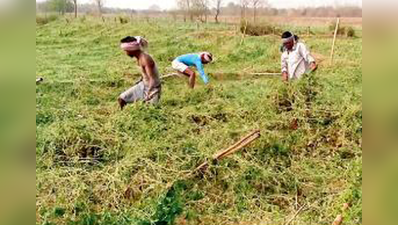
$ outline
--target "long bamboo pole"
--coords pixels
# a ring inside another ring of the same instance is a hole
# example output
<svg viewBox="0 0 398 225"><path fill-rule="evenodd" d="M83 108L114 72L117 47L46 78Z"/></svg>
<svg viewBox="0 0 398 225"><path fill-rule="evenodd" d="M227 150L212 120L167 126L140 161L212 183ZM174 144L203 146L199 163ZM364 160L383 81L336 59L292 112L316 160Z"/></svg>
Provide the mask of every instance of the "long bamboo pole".
<svg viewBox="0 0 398 225"><path fill-rule="evenodd" d="M340 18L337 18L336 26L335 29L333 41L332 45L331 54L331 65L333 65L334 57L334 53L335 45L337 37L339 27L340 23Z"/></svg>

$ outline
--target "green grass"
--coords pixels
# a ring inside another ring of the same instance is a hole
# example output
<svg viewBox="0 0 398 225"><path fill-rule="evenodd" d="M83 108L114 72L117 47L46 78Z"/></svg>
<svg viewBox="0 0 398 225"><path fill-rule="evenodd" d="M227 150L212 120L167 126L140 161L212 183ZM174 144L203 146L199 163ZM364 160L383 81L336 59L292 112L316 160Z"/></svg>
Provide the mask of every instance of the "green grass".
<svg viewBox="0 0 398 225"><path fill-rule="evenodd" d="M36 224L74 224L79 225L106 224L185 224L237 224L241 222L283 224L304 204L309 205L291 224L331 224L344 202L350 203L351 207L345 214L345 224L362 224L362 38L344 38L337 41L335 66L331 67L326 60L321 63L319 71L312 77L287 85L283 84L279 78L244 75L250 72L279 71L279 39L273 36L247 37L242 45L240 32L233 26L209 24L198 27L194 24L174 23L165 20L137 21L123 25L110 20L106 23L90 18L68 22L62 19L36 26L36 74L45 78L45 82L36 87ZM149 51L154 57L162 74L172 72L170 63L174 57L184 53L207 50L215 54L216 62L206 67L212 78L211 85L206 88L199 80L196 90L190 91L187 87L187 79L169 78L164 81L162 98L159 107L140 104L132 105L122 112L118 110L116 98L140 77L134 61L125 56L118 47L119 40L126 35L143 35L149 40ZM228 146L254 129L261 129L262 137L243 151L211 167L203 177L188 179L184 175L216 152ZM322 58L329 54L331 38L313 36L304 39L312 51ZM292 129L292 121L297 121L299 129Z"/></svg>

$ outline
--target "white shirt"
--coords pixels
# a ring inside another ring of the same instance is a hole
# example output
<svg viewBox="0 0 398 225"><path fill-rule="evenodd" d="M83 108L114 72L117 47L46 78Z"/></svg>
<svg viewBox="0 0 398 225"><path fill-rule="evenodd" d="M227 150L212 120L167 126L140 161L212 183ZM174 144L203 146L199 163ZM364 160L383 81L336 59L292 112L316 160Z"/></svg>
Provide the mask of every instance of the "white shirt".
<svg viewBox="0 0 398 225"><path fill-rule="evenodd" d="M297 42L294 46L291 51L285 50L283 53L281 57L281 63L282 73L287 71L289 75L289 79L300 79L302 75L308 71L309 69L310 64L316 60L311 56L311 55L305 44L301 42Z"/></svg>

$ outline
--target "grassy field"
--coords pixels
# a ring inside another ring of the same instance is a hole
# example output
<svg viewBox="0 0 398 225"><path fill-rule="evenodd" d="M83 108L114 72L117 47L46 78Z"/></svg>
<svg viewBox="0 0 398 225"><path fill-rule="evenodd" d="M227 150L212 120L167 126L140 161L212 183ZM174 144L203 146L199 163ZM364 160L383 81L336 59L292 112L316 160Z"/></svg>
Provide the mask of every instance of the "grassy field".
<svg viewBox="0 0 398 225"><path fill-rule="evenodd" d="M135 224L178 225L189 224L284 224L304 207L290 224L331 224L345 202L352 206L344 214L346 224L362 224L362 38L340 38L337 43L335 66L330 66L327 60L332 40L324 36L302 37L321 63L320 68L313 76L288 85L283 84L279 77L247 75L251 72L279 71L279 38L275 36L246 37L243 44L235 26L208 24L173 23L165 20L136 21L125 24L86 18L68 22L64 18L36 27L36 76L44 76L45 82L36 87L36 224L114 225ZM206 87L199 81L196 90L190 91L187 87L187 80L179 78L168 78L164 80L161 104L157 106L138 104L130 106L123 112L118 109L116 98L140 77L134 61L124 55L119 48L119 40L127 35L143 35L150 41L149 53L153 55L161 72L165 74L172 72L170 65L174 57L185 53L207 50L215 54L216 62L206 67L211 77L211 85ZM187 178L186 174L215 153L233 143L254 129L261 129L261 138L241 152L209 168L208 172L201 177ZM283 28L299 33L306 28L288 26ZM321 33L327 30L326 26L312 29Z"/></svg>

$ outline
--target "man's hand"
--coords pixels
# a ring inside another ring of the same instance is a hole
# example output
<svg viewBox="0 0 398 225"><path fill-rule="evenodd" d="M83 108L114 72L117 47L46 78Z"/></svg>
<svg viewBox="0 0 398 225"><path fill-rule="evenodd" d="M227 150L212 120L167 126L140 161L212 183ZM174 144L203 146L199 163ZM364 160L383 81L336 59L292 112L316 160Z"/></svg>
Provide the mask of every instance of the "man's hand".
<svg viewBox="0 0 398 225"><path fill-rule="evenodd" d="M155 96L155 95L159 93L159 90L154 90L145 94L145 98L144 101L147 102L152 100Z"/></svg>
<svg viewBox="0 0 398 225"><path fill-rule="evenodd" d="M289 80L289 76L287 72L282 72L282 80L286 82L290 81Z"/></svg>
<svg viewBox="0 0 398 225"><path fill-rule="evenodd" d="M146 102L150 101L157 92L155 91L149 92L149 90L146 94L145 92L145 96L144 101Z"/></svg>
<svg viewBox="0 0 398 225"><path fill-rule="evenodd" d="M317 66L316 62L312 62L310 65L310 68L311 72L315 72L318 68L318 64Z"/></svg>

